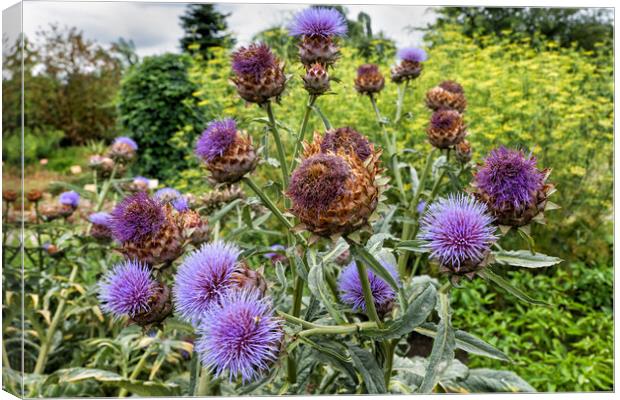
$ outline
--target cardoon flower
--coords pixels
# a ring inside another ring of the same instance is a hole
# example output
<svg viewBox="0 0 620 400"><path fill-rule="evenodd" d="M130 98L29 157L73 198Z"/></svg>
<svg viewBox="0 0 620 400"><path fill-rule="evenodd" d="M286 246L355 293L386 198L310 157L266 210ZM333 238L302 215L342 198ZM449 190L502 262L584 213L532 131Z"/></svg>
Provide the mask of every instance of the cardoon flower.
<svg viewBox="0 0 620 400"><path fill-rule="evenodd" d="M523 151L519 150L508 149L503 146L492 151L479 168L474 178L475 195L481 200L486 203L497 219L500 224L511 226L524 226L545 209L548 197L552 191L553 186L545 183L549 170L539 170L536 165L536 158L531 155L526 156Z"/></svg>
<svg viewBox="0 0 620 400"><path fill-rule="evenodd" d="M174 288L175 308L179 315L186 320L193 322L198 321L206 310L218 302L223 295L233 287L233 275L237 266L240 249L233 244L218 241L212 243L204 244L185 258L176 275Z"/></svg>
<svg viewBox="0 0 620 400"><path fill-rule="evenodd" d="M423 49L410 47L411 48L403 48L398 51L397 55L401 62L391 69L391 78L393 82L399 84L411 80L416 79L421 73L423 66L421 63L427 59L427 54Z"/></svg>
<svg viewBox="0 0 620 400"><path fill-rule="evenodd" d="M253 44L247 47L241 47L232 54L232 70L235 75L231 80L236 86L238 94L246 101L252 103L263 104L274 98L278 99L285 87L286 79L283 65L272 52L270 48L265 43Z"/></svg>
<svg viewBox="0 0 620 400"><path fill-rule="evenodd" d="M150 269L145 264L134 261L127 260L122 263L117 265L111 270L106 273L99 284L99 299L101 303L101 308L104 312L112 315L118 318L126 315L130 317L150 311L150 299L156 293L157 282L152 278Z"/></svg>
<svg viewBox="0 0 620 400"><path fill-rule="evenodd" d="M205 312L203 320L198 329L200 336L196 343L196 349L201 358L201 362L217 376L222 377L228 376L230 381L240 377L244 383L256 380L266 373L277 360L279 355L283 338L282 320L274 316L268 299L262 298L258 292L245 290L230 292L223 296L219 304L215 304Z"/></svg>
<svg viewBox="0 0 620 400"><path fill-rule="evenodd" d="M179 212L184 212L189 210L189 201L187 196L182 195L171 201L171 204L174 208L176 210Z"/></svg>
<svg viewBox="0 0 620 400"><path fill-rule="evenodd" d="M154 197L156 199L163 203L170 203L174 200L175 200L181 196L180 192L177 190L169 187L165 187L165 188L160 189L155 192Z"/></svg>
<svg viewBox="0 0 620 400"><path fill-rule="evenodd" d="M42 191L41 191L37 189L31 189L26 195L27 200L31 202L36 203L38 202L42 199L43 195Z"/></svg>
<svg viewBox="0 0 620 400"><path fill-rule="evenodd" d="M111 229L112 219L110 213L104 212L97 212L89 215L88 219L92 224L90 232L91 236L97 240L102 241L108 241L112 238L112 234Z"/></svg>
<svg viewBox="0 0 620 400"><path fill-rule="evenodd" d="M136 142L132 139L128 137L117 137L109 148L108 151L108 156L113 159L120 162L125 162L131 160L135 156L138 146Z"/></svg>
<svg viewBox="0 0 620 400"><path fill-rule="evenodd" d="M166 220L166 215L162 204L158 201L152 198L143 192L139 192L122 200L113 211L111 215L112 222L111 227L114 237L121 242L138 242L156 234L162 227Z"/></svg>
<svg viewBox="0 0 620 400"><path fill-rule="evenodd" d="M8 189L10 190L4 190L2 193L2 197L5 202L10 203L17 201L18 195L16 191Z"/></svg>
<svg viewBox="0 0 620 400"><path fill-rule="evenodd" d="M210 179L219 183L233 183L238 181L246 174L252 171L256 166L258 159L250 136L239 131L234 120L229 118L229 119L211 121L206 129L199 138L196 144L196 155L204 162L207 169L211 172Z"/></svg>
<svg viewBox="0 0 620 400"><path fill-rule="evenodd" d="M150 184L149 179L142 176L136 176L128 186L128 190L132 191L133 192L137 192L141 191L145 192L149 190L149 186Z"/></svg>
<svg viewBox="0 0 620 400"><path fill-rule="evenodd" d="M111 231L115 239L122 243L120 251L130 258L135 258L154 266L159 264L168 263L179 257L183 249L183 239L181 230L176 219L168 206L162 204L159 200L152 198L144 192L138 192L126 198L118 204L112 213Z"/></svg>
<svg viewBox="0 0 620 400"><path fill-rule="evenodd" d="M60 194L59 198L59 202L60 204L69 206L75 209L79 206L80 196L77 192L73 191L68 191Z"/></svg>
<svg viewBox="0 0 620 400"><path fill-rule="evenodd" d="M339 150L343 151L348 154L354 153L358 156L360 160L364 161L370 157L373 152L373 150L367 138L350 127L343 127L329 130L325 133L320 145L321 152L325 153L330 152L337 154Z"/></svg>
<svg viewBox="0 0 620 400"><path fill-rule="evenodd" d="M446 109L439 109L433 113L427 131L428 141L435 147L441 149L450 148L461 142L467 133L463 118L460 113L454 110Z"/></svg>
<svg viewBox="0 0 620 400"><path fill-rule="evenodd" d="M272 252L266 253L265 252L264 257L270 260L272 264L276 265L277 261L283 264L288 264L288 259L285 255L278 252L275 252L279 250L282 251L286 249L283 245L277 244L270 246L270 248L275 251Z"/></svg>
<svg viewBox="0 0 620 400"><path fill-rule="evenodd" d="M292 175L287 195L292 201L291 212L299 218L304 228L319 236L331 237L352 232L367 224L369 218L376 208L378 202L379 192L382 187L378 180L380 151L375 151L371 144L371 153L363 162L357 154L364 147L354 148L355 143L345 141L341 143L337 139L326 145L327 153L321 153L323 139L316 133L313 143L304 145L304 159ZM338 145L346 146L339 150ZM337 149L337 155L332 151Z"/></svg>
<svg viewBox="0 0 620 400"><path fill-rule="evenodd" d="M362 64L357 71L357 76L354 81L356 90L361 94L371 95L375 93L378 93L384 88L385 80L378 67L376 64Z"/></svg>
<svg viewBox="0 0 620 400"><path fill-rule="evenodd" d="M341 273L338 282L338 289L340 293L340 298L342 302L350 306L354 312L367 312L360 276L357 268L356 261L351 261L345 269ZM368 279L370 284L370 288L373 295L375 307L379 313L384 314L390 311L396 294L391 286L371 270L367 270ZM399 276L395 268L390 264L380 260L382 265L394 278L400 284Z"/></svg>
<svg viewBox="0 0 620 400"><path fill-rule="evenodd" d="M102 310L106 313L110 314L117 318L128 316L132 321L144 326L163 321L171 312L169 292L166 286L153 279L149 267L137 261L126 260L106 273L99 284L99 298Z"/></svg>
<svg viewBox="0 0 620 400"><path fill-rule="evenodd" d="M467 104L463 88L461 85L456 82L447 80L449 81L444 81L437 86L429 90L426 95L426 103L429 108L433 110L448 109L456 110L461 114L465 109Z"/></svg>
<svg viewBox="0 0 620 400"><path fill-rule="evenodd" d="M346 21L343 15L337 9L321 7L312 7L302 11L295 15L292 22L289 26L289 31L292 36L303 36L299 46L300 61L309 69L313 64L318 63L326 67L335 63L338 57L339 50L333 39L338 36L343 36L347 33Z"/></svg>
<svg viewBox="0 0 620 400"><path fill-rule="evenodd" d="M459 194L440 199L430 205L421 220L421 229L419 238L427 242L423 246L430 250L430 258L440 263L442 271L458 275L466 274L472 278L476 270L482 267L482 263L489 252L492 244L497 240L493 223L493 217L488 214L487 207L482 203L467 195Z"/></svg>

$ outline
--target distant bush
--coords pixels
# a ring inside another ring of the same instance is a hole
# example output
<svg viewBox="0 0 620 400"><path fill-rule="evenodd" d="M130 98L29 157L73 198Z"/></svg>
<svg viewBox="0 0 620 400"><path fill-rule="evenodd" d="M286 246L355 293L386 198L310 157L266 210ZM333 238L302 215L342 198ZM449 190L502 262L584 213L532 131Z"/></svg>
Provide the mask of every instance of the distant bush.
<svg viewBox="0 0 620 400"><path fill-rule="evenodd" d="M38 164L39 159L51 157L57 150L60 142L64 135L64 131L54 130L26 129L24 132L24 165ZM9 165L18 167L21 163L21 135L19 131L15 131L3 137L2 151L3 161Z"/></svg>
<svg viewBox="0 0 620 400"><path fill-rule="evenodd" d="M193 131L194 126L200 126L200 120L195 108L193 94L199 87L189 79L187 73L190 57L185 55L165 54L145 58L138 64L131 67L122 81L118 102L119 120L126 134L136 140L140 148L140 165L141 173L148 176L155 176L164 180L175 177L178 171L188 167L185 157L187 152L185 147L197 133Z"/></svg>

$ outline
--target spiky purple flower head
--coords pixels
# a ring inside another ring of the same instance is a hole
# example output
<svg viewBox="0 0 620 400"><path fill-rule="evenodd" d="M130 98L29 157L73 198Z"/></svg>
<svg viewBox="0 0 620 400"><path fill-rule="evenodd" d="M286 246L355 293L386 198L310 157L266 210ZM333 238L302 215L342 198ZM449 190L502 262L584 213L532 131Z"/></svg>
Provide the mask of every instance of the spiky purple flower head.
<svg viewBox="0 0 620 400"><path fill-rule="evenodd" d="M345 18L340 12L333 8L319 7L310 7L296 14L288 28L291 36L327 37L334 36L344 36L347 32L347 27Z"/></svg>
<svg viewBox="0 0 620 400"><path fill-rule="evenodd" d="M228 376L230 381L240 377L244 383L255 380L264 375L278 358L283 337L282 320L274 316L269 299L260 296L260 292L254 291L238 290L229 292L221 298L220 303L214 305L206 311L198 330L200 336L196 343L196 350L200 354L202 363L217 376L223 377Z"/></svg>
<svg viewBox="0 0 620 400"><path fill-rule="evenodd" d="M277 64L277 59L269 47L269 46L264 43L254 43L246 47L241 47L232 54L232 69L234 73L240 76L252 76L256 79L258 79L268 70L275 67Z"/></svg>
<svg viewBox="0 0 620 400"><path fill-rule="evenodd" d="M131 138L122 136L123 137L118 137L114 140L113 144L124 144L128 145L131 149L136 150L138 149L138 146L136 142L132 139Z"/></svg>
<svg viewBox="0 0 620 400"><path fill-rule="evenodd" d="M71 206L73 208L77 208L79 204L80 199L80 195L77 192L73 191L68 191L60 194L59 199L60 204Z"/></svg>
<svg viewBox="0 0 620 400"><path fill-rule="evenodd" d="M149 179L145 177L141 176L137 176L133 178L133 183L135 184L139 184L148 186L149 184Z"/></svg>
<svg viewBox="0 0 620 400"><path fill-rule="evenodd" d="M427 242L423 246L431 251L430 257L451 270L458 272L464 266L475 266L481 262L492 245L497 239L493 222L493 217L489 215L486 205L465 194L450 195L446 198L441 198L430 205L421 220L421 229L419 238Z"/></svg>
<svg viewBox="0 0 620 400"><path fill-rule="evenodd" d="M194 323L200 320L205 311L218 302L223 295L233 286L231 278L237 264L240 251L234 244L217 241L210 243L203 244L200 249L193 252L185 258L182 264L178 269L175 279L174 295L176 311L186 320Z"/></svg>
<svg viewBox="0 0 620 400"><path fill-rule="evenodd" d="M147 312L150 310L149 300L156 294L157 282L152 278L150 270L148 266L137 261L127 260L122 263L117 265L111 270L106 273L98 285L99 293L99 298L102 310L116 317L121 317L126 315L132 318L139 314Z"/></svg>
<svg viewBox="0 0 620 400"><path fill-rule="evenodd" d="M512 207L519 209L529 206L536 198L537 192L543 188L545 174L536 167L537 160L531 154L527 156L520 150L508 149L502 146L496 149L492 150L475 176L475 184L481 192L489 196L493 208L500 210L506 207Z"/></svg>
<svg viewBox="0 0 620 400"><path fill-rule="evenodd" d="M88 219L92 224L100 225L106 227L110 227L112 222L112 218L110 213L106 212L96 212L98 213L89 214Z"/></svg>
<svg viewBox="0 0 620 400"><path fill-rule="evenodd" d="M360 160L365 161L372 153L370 143L366 137L349 127L343 127L334 130L330 130L326 132L321 143L321 152L326 152L330 151L334 153L341 149L348 153L351 149L356 153Z"/></svg>
<svg viewBox="0 0 620 400"><path fill-rule="evenodd" d="M355 260L351 262L341 273L338 282L338 286L341 301L347 305L351 306L352 310L357 312L361 311L366 312L366 305L360 277ZM391 286L371 270L367 270L368 278L376 309L384 313L388 309L395 297L395 292ZM394 266L380 259L382 265L394 278L399 283L399 276Z"/></svg>
<svg viewBox="0 0 620 400"><path fill-rule="evenodd" d="M230 146L234 143L237 133L237 128L235 120L231 118L227 118L227 119L211 121L204 132L202 133L197 142L195 151L198 156L205 161L209 162L218 157L222 156Z"/></svg>
<svg viewBox="0 0 620 400"><path fill-rule="evenodd" d="M180 196L175 199L171 201L171 205L179 212L189 211L189 201L187 196L180 195Z"/></svg>
<svg viewBox="0 0 620 400"><path fill-rule="evenodd" d="M345 183L350 175L350 168L347 164L341 157L330 154L317 154L304 160L301 164L295 171L292 176L287 194L292 200L295 207L318 212L329 208L331 202L337 198L346 190Z"/></svg>
<svg viewBox="0 0 620 400"><path fill-rule="evenodd" d="M163 203L169 203L176 199L180 197L181 195L179 191L173 188L167 187L160 189L155 192L154 197L157 201L158 200Z"/></svg>
<svg viewBox="0 0 620 400"><path fill-rule="evenodd" d="M143 192L138 192L122 200L111 213L112 217L112 223L110 228L115 239L121 242L138 242L159 231L165 221L166 217L162 203Z"/></svg>
<svg viewBox="0 0 620 400"><path fill-rule="evenodd" d="M423 49L419 48L410 47L406 47L399 50L397 54L398 58L405 61L416 62L422 62L427 60L427 53Z"/></svg>

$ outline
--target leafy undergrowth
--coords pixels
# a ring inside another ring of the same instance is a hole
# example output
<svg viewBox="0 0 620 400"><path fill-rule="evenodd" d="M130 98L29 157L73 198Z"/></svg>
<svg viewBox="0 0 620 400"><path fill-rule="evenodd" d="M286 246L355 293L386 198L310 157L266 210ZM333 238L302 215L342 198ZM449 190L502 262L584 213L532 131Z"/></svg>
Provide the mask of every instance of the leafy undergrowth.
<svg viewBox="0 0 620 400"><path fill-rule="evenodd" d="M455 324L472 333L484 338L510 356L515 363L508 368L518 374L539 391L613 391L613 266L590 266L580 262L565 263L544 274L533 275L530 270L510 272L512 282L552 304L549 308L525 305L510 297L499 294L478 278L471 282L463 282L464 290L454 290L455 299L453 304ZM469 367L500 368L503 363L486 358L471 356Z"/></svg>

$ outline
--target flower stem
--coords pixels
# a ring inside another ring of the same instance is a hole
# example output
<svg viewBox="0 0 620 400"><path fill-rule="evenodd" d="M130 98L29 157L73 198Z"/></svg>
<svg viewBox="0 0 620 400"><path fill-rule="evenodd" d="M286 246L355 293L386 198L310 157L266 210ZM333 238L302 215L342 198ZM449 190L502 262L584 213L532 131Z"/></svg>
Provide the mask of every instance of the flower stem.
<svg viewBox="0 0 620 400"><path fill-rule="evenodd" d="M114 165L109 178L103 185L102 190L99 196L94 212L100 212L104 202L111 185L116 173L117 169L117 164L114 164Z"/></svg>
<svg viewBox="0 0 620 400"><path fill-rule="evenodd" d="M413 198L409 206L408 218L415 218L415 224L417 225L417 217L415 213L417 205L419 201L433 162L433 157L435 153L435 148L428 154L425 166ZM400 275L404 278L406 275L406 267L409 255L409 252L404 252L400 254L398 261L398 268ZM401 240L410 240L412 233L414 223L407 221L404 222Z"/></svg>
<svg viewBox="0 0 620 400"><path fill-rule="evenodd" d="M64 309L66 305L67 299L63 297L60 301L46 335L42 342L33 372L35 374L41 374L44 372L48 357L52 344L54 336L60 322L63 318ZM74 264L69 277L69 284L73 283L77 275L78 269L78 265Z"/></svg>
<svg viewBox="0 0 620 400"><path fill-rule="evenodd" d="M404 102L404 97L407 90L409 84L409 80L407 80L404 85L398 85L397 88L398 93L397 104L396 113L394 123L396 124L400 121L402 114L402 109Z"/></svg>
<svg viewBox="0 0 620 400"><path fill-rule="evenodd" d="M291 165L289 170L292 171L295 169L297 162L297 157L302 145L305 136L305 132L307 128L308 121L317 97L316 95L311 95L310 93L306 106L299 133L298 134L293 153L293 157L291 161Z"/></svg>
<svg viewBox="0 0 620 400"><path fill-rule="evenodd" d="M363 294L366 307L366 311L370 320L374 322L380 327L383 326L377 312L374 301L374 297L371 290L366 267L362 260L358 260L356 264L362 287Z"/></svg>
<svg viewBox="0 0 620 400"><path fill-rule="evenodd" d="M398 157L396 151L396 146L395 141L390 140L385 125L374 96L371 94L369 97L376 115L377 121L381 128L384 144L388 152L388 156L390 160L391 169L394 176L401 200L405 204L406 200L406 196L400 171Z"/></svg>
<svg viewBox="0 0 620 400"><path fill-rule="evenodd" d="M264 205L277 217L279 221L289 229L293 228L292 223L287 219L273 202L251 178L245 175L242 179L255 193L261 200Z"/></svg>
<svg viewBox="0 0 620 400"><path fill-rule="evenodd" d="M147 361L150 354L151 345L147 346L138 362L134 368L129 378L131 380L137 379L139 375L142 371ZM118 398L124 397L128 394L128 390L123 388L119 392ZM155 337L156 340L161 339L163 331L159 329Z"/></svg>
<svg viewBox="0 0 620 400"><path fill-rule="evenodd" d="M288 170L288 166L285 155L284 149L277 126L270 101L265 104L265 108L270 122L270 126L276 146L277 152L282 174L282 183L284 192L288 186L289 175Z"/></svg>

